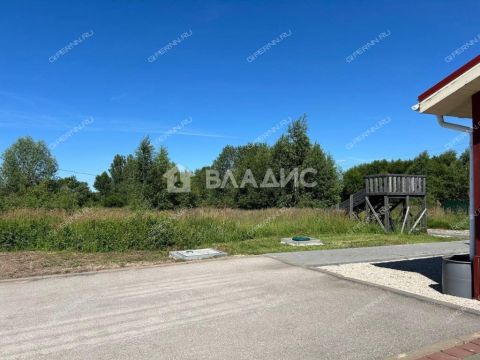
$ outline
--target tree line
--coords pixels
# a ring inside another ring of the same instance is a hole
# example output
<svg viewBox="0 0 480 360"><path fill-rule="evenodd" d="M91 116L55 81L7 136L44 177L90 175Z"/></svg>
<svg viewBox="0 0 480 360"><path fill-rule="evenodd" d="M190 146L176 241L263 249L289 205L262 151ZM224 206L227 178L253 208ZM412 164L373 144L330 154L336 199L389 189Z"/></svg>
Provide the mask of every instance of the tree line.
<svg viewBox="0 0 480 360"><path fill-rule="evenodd" d="M257 142L239 146L225 146L212 164L190 173L178 168L169 157L168 150L162 146L156 149L148 137L143 139L133 154L115 155L108 169L96 176L94 183L95 192L91 190L87 183L79 181L73 176L64 178L57 177L58 164L45 143L28 137L20 138L3 153L0 169L0 208L27 207L62 208L70 209L87 206L124 207L164 210L177 208L205 206L256 209L275 207L332 207L350 194L363 188L363 177L370 174L399 173L422 174L427 176L429 199L439 202L468 199L468 177L469 155L467 151L458 156L454 151L447 151L437 156L430 156L425 152L411 160L380 160L356 166L342 173L336 165L333 158L308 137L307 119L305 115L289 123L287 130L273 145ZM183 187L185 181L183 175L189 178L190 192L169 192L167 174L173 170L176 174L174 180L175 187ZM208 184L215 183L215 188Z"/></svg>
<svg viewBox="0 0 480 360"><path fill-rule="evenodd" d="M167 150L164 146L156 150L148 138L144 138L133 155L115 155L109 170L96 177L94 186L98 190L101 200L105 206L142 205L150 208L167 209L182 207L210 206L255 209L273 207L309 206L324 207L333 205L340 200L340 174L336 167L332 157L324 152L319 144L312 143L307 134L307 122L304 116L289 125L286 134L281 135L277 142L272 146L262 143L252 143L242 146L226 146L211 165L197 170L193 174L189 174L192 191L183 193L167 191L167 179L164 175L176 165L169 159ZM309 167L317 170L315 174L310 172L303 177L308 177L308 183L318 183L316 187L307 187L297 183L294 179L280 187L277 178L282 174L289 173L294 177ZM220 185L215 188L208 187L210 170L215 170ZM257 185L270 173L269 183L276 186L261 187ZM245 175L249 177L248 185L244 183ZM179 175L177 182L182 182Z"/></svg>

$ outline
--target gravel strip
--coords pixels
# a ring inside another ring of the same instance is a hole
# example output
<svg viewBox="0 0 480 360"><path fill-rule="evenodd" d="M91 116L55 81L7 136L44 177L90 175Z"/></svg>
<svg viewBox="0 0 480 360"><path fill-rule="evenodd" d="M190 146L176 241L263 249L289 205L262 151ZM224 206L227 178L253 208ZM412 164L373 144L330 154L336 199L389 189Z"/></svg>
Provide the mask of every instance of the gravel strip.
<svg viewBox="0 0 480 360"><path fill-rule="evenodd" d="M466 308L480 311L480 301L447 295L441 293L441 258L438 257L434 258L410 259L391 262L361 263L325 266L318 268L347 278L359 280L418 295L435 300L449 303Z"/></svg>

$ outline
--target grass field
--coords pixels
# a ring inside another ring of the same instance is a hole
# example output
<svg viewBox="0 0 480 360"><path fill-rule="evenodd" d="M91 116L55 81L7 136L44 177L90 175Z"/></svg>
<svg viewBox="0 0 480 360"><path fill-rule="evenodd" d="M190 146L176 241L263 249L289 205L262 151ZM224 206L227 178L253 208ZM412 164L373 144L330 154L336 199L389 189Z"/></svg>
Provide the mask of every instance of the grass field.
<svg viewBox="0 0 480 360"><path fill-rule="evenodd" d="M167 212L147 211L137 212L124 209L94 209L75 211L19 209L0 213L0 278L8 278L35 275L84 271L168 262L168 251L176 249L214 247L225 251L232 255L256 255L264 253L388 245L445 241L449 240L429 236L424 233L410 235L386 234L376 225L357 222L336 211L313 209L274 209L249 211L228 209L191 209ZM445 228L468 228L468 216L448 213L436 209L429 214L429 226ZM280 244L280 238L306 234L321 239L325 245L320 247L294 247Z"/></svg>

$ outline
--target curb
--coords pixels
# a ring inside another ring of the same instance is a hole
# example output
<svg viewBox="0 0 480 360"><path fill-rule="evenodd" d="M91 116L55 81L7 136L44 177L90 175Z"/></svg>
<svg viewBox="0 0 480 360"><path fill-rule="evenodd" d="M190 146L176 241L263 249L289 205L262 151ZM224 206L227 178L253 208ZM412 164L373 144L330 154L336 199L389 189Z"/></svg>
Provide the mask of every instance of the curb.
<svg viewBox="0 0 480 360"><path fill-rule="evenodd" d="M96 270L92 270L76 272L42 275L5 279L0 279L0 285L11 283L26 282L31 282L50 279L74 277L87 276L99 275L99 274L120 272L127 271L131 271L148 269L179 265L184 265L207 262L218 261L233 260L243 258L258 257L258 255L233 255L224 257L199 260L177 261L167 260L166 262L155 264L151 264L127 266L115 268L109 268Z"/></svg>

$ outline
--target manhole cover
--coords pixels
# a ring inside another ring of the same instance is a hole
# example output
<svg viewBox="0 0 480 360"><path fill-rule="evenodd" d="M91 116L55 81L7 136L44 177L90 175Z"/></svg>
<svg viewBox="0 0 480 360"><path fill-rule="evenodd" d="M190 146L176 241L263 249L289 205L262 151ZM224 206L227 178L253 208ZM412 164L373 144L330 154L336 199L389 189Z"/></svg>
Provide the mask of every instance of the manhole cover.
<svg viewBox="0 0 480 360"><path fill-rule="evenodd" d="M229 254L215 249L207 248L205 249L186 250L180 251L172 251L169 253L170 257L175 259L182 260L197 260L211 258L226 256Z"/></svg>
<svg viewBox="0 0 480 360"><path fill-rule="evenodd" d="M282 238L281 241L282 244L294 246L315 246L324 245L322 241L318 239L313 238L309 238L309 240L295 240L292 238Z"/></svg>

